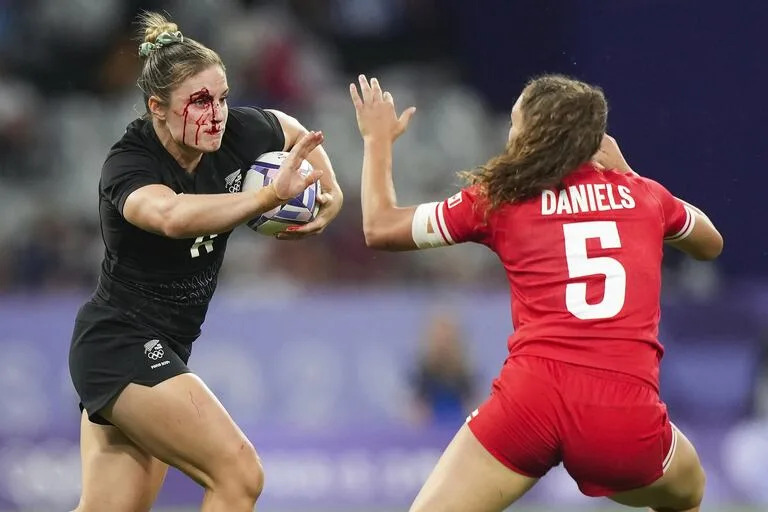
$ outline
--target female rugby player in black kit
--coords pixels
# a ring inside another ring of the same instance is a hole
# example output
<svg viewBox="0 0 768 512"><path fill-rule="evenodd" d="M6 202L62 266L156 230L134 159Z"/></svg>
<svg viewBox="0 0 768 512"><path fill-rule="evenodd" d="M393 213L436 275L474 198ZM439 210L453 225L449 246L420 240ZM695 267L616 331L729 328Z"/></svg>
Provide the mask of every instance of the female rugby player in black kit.
<svg viewBox="0 0 768 512"><path fill-rule="evenodd" d="M122 138L111 148L102 170L99 193L101 228L106 249L97 290L77 315L69 358L71 375L82 405L81 442L83 489L77 511L148 512L162 484L169 464L178 468L205 488L202 511L251 512L263 486L263 472L255 449L205 384L186 367L192 342L197 338L215 287L231 229L289 200L319 178L324 189L320 212L316 220L280 237L299 238L321 232L341 209L342 196L318 132L310 132L284 113L256 108L227 108L228 87L224 67L217 53L186 37L161 15L150 13L141 16L145 42L139 48L144 61L138 84L145 96L146 116L131 123ZM290 149L290 156L271 185L258 191L239 192L241 173L263 152ZM306 157L316 170L307 177L301 175L298 165Z"/></svg>

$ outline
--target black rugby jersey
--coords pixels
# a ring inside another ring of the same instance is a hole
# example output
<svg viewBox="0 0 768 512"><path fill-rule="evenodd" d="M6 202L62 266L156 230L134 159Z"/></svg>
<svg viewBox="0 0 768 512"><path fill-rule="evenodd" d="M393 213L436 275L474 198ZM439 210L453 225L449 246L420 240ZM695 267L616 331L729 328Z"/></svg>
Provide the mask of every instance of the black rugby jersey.
<svg viewBox="0 0 768 512"><path fill-rule="evenodd" d="M147 325L183 344L189 344L197 338L215 288L230 232L216 233L190 239L172 239L145 231L129 223L121 214L128 195L140 187L152 184L163 184L178 193L197 194L239 192L243 174L261 153L284 149L284 138L281 126L274 115L260 108L230 108L220 150L204 154L195 171L188 174L160 143L150 121L139 119L128 125L125 135L111 148L102 169L99 192L100 221L105 252L96 292L92 300L114 306L137 322Z"/></svg>

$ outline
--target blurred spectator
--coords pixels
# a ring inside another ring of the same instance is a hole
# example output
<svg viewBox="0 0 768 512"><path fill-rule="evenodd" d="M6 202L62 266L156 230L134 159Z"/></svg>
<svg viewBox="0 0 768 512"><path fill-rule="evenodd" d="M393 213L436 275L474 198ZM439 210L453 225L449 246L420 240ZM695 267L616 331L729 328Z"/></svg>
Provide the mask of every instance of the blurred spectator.
<svg viewBox="0 0 768 512"><path fill-rule="evenodd" d="M431 319L422 342L420 358L413 379L416 419L419 423L455 425L461 423L473 406L474 390L472 373L463 346L463 333L454 316L449 313L440 313Z"/></svg>
<svg viewBox="0 0 768 512"><path fill-rule="evenodd" d="M477 36L472 24L464 24L459 3L429 0L200 0L192 10L184 0L78 0L68 3L56 0L0 1L0 94L0 243L5 249L0 261L0 291L27 286L36 288L47 271L66 259L61 244L34 242L46 246L44 262L35 272L16 270L17 254L31 254L27 234L41 229L29 211L39 203L54 206L64 231L71 230L84 216L92 223L81 230L88 247L100 245L95 198L100 166L108 149L132 119L146 109L135 83L138 65L133 20L139 9L167 10L192 35L218 49L227 65L233 104L251 104L280 109L306 120L307 126L325 131L327 148L347 199L342 215L322 237L295 246L241 235L231 241L231 251L248 255L236 269L222 275L222 285L257 274L264 264L295 267L308 250L315 255L317 265L301 273L291 272L291 285L392 285L448 282L472 286L507 286L497 261L484 248L468 246L418 254L370 254L361 237L359 204L360 142L345 85L358 72L376 72L404 106L415 104L419 109L407 136L399 140L393 163L402 204L439 200L455 193L460 184L454 172L476 166L503 147L509 112L495 112L462 72L461 59L471 58L455 46ZM670 250L664 293L675 292L704 301L721 290L719 267L686 261ZM69 281L75 287L92 282L98 269L94 266L81 278ZM540 59L535 51L522 54L511 47L509 59ZM502 71L486 64L488 59L472 59L494 73ZM470 12L468 20L476 24L485 12ZM513 90L503 89L511 104ZM554 20L567 19L565 9ZM547 56L559 62L560 52ZM455 21L462 20L461 30L456 31Z"/></svg>

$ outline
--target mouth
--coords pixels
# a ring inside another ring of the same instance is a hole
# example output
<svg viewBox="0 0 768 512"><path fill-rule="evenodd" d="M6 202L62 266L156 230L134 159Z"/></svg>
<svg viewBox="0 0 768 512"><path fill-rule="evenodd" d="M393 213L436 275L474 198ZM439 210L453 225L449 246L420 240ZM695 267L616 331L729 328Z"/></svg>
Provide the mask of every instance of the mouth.
<svg viewBox="0 0 768 512"><path fill-rule="evenodd" d="M219 127L215 126L203 132L210 135L217 135L221 133L222 133L222 129Z"/></svg>

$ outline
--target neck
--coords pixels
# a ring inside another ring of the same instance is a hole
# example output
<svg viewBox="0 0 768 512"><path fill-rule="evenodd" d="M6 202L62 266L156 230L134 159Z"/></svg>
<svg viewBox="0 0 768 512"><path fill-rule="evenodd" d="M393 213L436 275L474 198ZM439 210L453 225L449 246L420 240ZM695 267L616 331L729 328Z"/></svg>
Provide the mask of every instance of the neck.
<svg viewBox="0 0 768 512"><path fill-rule="evenodd" d="M196 150L182 145L173 139L165 123L153 118L152 121L153 127L158 138L161 143L168 152L186 172L190 173L194 172L202 157L202 152Z"/></svg>

